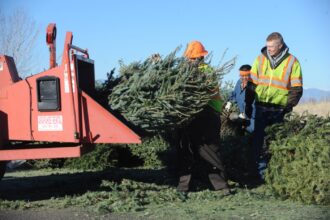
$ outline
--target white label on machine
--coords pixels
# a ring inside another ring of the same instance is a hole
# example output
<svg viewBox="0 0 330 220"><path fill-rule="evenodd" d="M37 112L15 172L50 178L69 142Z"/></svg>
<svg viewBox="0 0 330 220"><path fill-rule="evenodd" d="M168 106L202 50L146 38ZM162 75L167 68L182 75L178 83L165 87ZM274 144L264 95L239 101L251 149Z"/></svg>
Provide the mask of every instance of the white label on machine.
<svg viewBox="0 0 330 220"><path fill-rule="evenodd" d="M3 62L0 62L0 71L4 70L3 69Z"/></svg>
<svg viewBox="0 0 330 220"><path fill-rule="evenodd" d="M69 93L69 82L68 77L67 64L65 64L64 73L64 89L65 93Z"/></svg>
<svg viewBox="0 0 330 220"><path fill-rule="evenodd" d="M63 120L62 115L56 115L52 116L38 116L38 131L63 131Z"/></svg>

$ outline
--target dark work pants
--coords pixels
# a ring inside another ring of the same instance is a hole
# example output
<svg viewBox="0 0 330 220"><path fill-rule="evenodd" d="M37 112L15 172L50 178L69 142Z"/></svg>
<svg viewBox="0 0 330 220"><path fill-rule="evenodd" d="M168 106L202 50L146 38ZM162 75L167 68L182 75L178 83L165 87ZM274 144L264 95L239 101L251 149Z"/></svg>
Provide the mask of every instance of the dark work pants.
<svg viewBox="0 0 330 220"><path fill-rule="evenodd" d="M264 179L264 172L266 168L269 158L263 153L268 150L268 146L264 145L265 137L265 128L276 123L280 123L283 122L284 114L282 109L271 107L267 107L259 105L256 105L255 129L254 131L252 147L252 163L250 169L250 173L254 173L260 177L260 178Z"/></svg>
<svg viewBox="0 0 330 220"><path fill-rule="evenodd" d="M212 109L211 107L206 107L203 111L198 114L186 127L180 130L179 137L178 151L179 161L179 170L180 178L178 188L181 191L187 191L189 188L189 184L194 163L204 159L206 166L202 168L207 172L209 179L215 190L223 189L228 187L225 177L225 171L221 161L219 152L220 148L220 114Z"/></svg>

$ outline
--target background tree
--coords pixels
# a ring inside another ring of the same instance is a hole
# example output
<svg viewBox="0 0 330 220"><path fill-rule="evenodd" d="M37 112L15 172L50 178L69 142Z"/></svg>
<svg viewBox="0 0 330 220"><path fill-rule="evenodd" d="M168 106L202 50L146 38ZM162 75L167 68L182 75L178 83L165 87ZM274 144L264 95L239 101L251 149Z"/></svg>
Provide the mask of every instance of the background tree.
<svg viewBox="0 0 330 220"><path fill-rule="evenodd" d="M13 57L15 61L16 67L20 76L25 77L36 71L37 64L33 63L34 57L35 42L39 33L39 29L36 23L28 14L25 10L21 9L17 9L11 14L5 14L0 8L0 54L4 54Z"/></svg>

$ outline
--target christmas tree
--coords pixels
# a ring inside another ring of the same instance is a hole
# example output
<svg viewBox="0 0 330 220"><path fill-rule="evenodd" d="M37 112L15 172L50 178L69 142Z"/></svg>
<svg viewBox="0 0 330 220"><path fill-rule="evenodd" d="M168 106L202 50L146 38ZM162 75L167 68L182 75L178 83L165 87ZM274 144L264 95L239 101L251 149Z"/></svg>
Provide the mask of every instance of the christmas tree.
<svg viewBox="0 0 330 220"><path fill-rule="evenodd" d="M118 111L129 121L148 132L155 133L160 133L177 128L179 126L183 126L204 108L214 93L214 89L220 86L223 75L231 70L235 62L235 57L217 68L212 68L206 73L201 72L199 67L202 62L209 65L210 56L206 57L205 60L199 60L194 62L190 62L183 57L176 57L179 47L176 50L163 58L157 54L153 55L142 62L135 62L128 65L121 64L119 78L114 78L112 74L108 74L108 79L104 85L114 85L110 82L116 81L116 85L112 88L106 88L109 94L109 104L112 110Z"/></svg>

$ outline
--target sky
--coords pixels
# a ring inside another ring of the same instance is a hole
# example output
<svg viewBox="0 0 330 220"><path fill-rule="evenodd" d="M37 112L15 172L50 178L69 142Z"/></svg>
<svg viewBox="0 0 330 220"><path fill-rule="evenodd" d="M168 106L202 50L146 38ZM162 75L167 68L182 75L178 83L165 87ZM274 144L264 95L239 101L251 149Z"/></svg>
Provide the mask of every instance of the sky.
<svg viewBox="0 0 330 220"><path fill-rule="evenodd" d="M244 64L252 64L254 60L260 53L261 48L265 45L265 40L271 32L280 32L291 53L298 59L302 67L303 74L304 88L316 88L330 91L330 0L280 0L274 1L252 0L247 1L229 0L205 0L201 1L191 0L141 0L137 1L121 0L96 0L92 1L74 0L57 0L52 2L41 0L0 0L0 9L8 15L18 8L26 11L30 17L36 21L40 30L36 45L38 53L38 62L37 67L40 71L49 67L48 49L45 40L45 33L48 23L56 23L57 29L57 55L62 53L65 34L66 30L73 32L73 44L82 48L87 48L91 59L95 60L95 71L96 79L105 79L108 72L115 67L118 73L120 59L126 64L136 61L142 61L154 53L159 53L164 56L170 53L178 46L183 46L177 56L182 55L187 44L193 40L200 40L207 50L213 53L212 65L218 65L225 50L225 61L237 56L237 61L234 69L225 76L223 80L236 82L238 78L238 68Z"/></svg>

